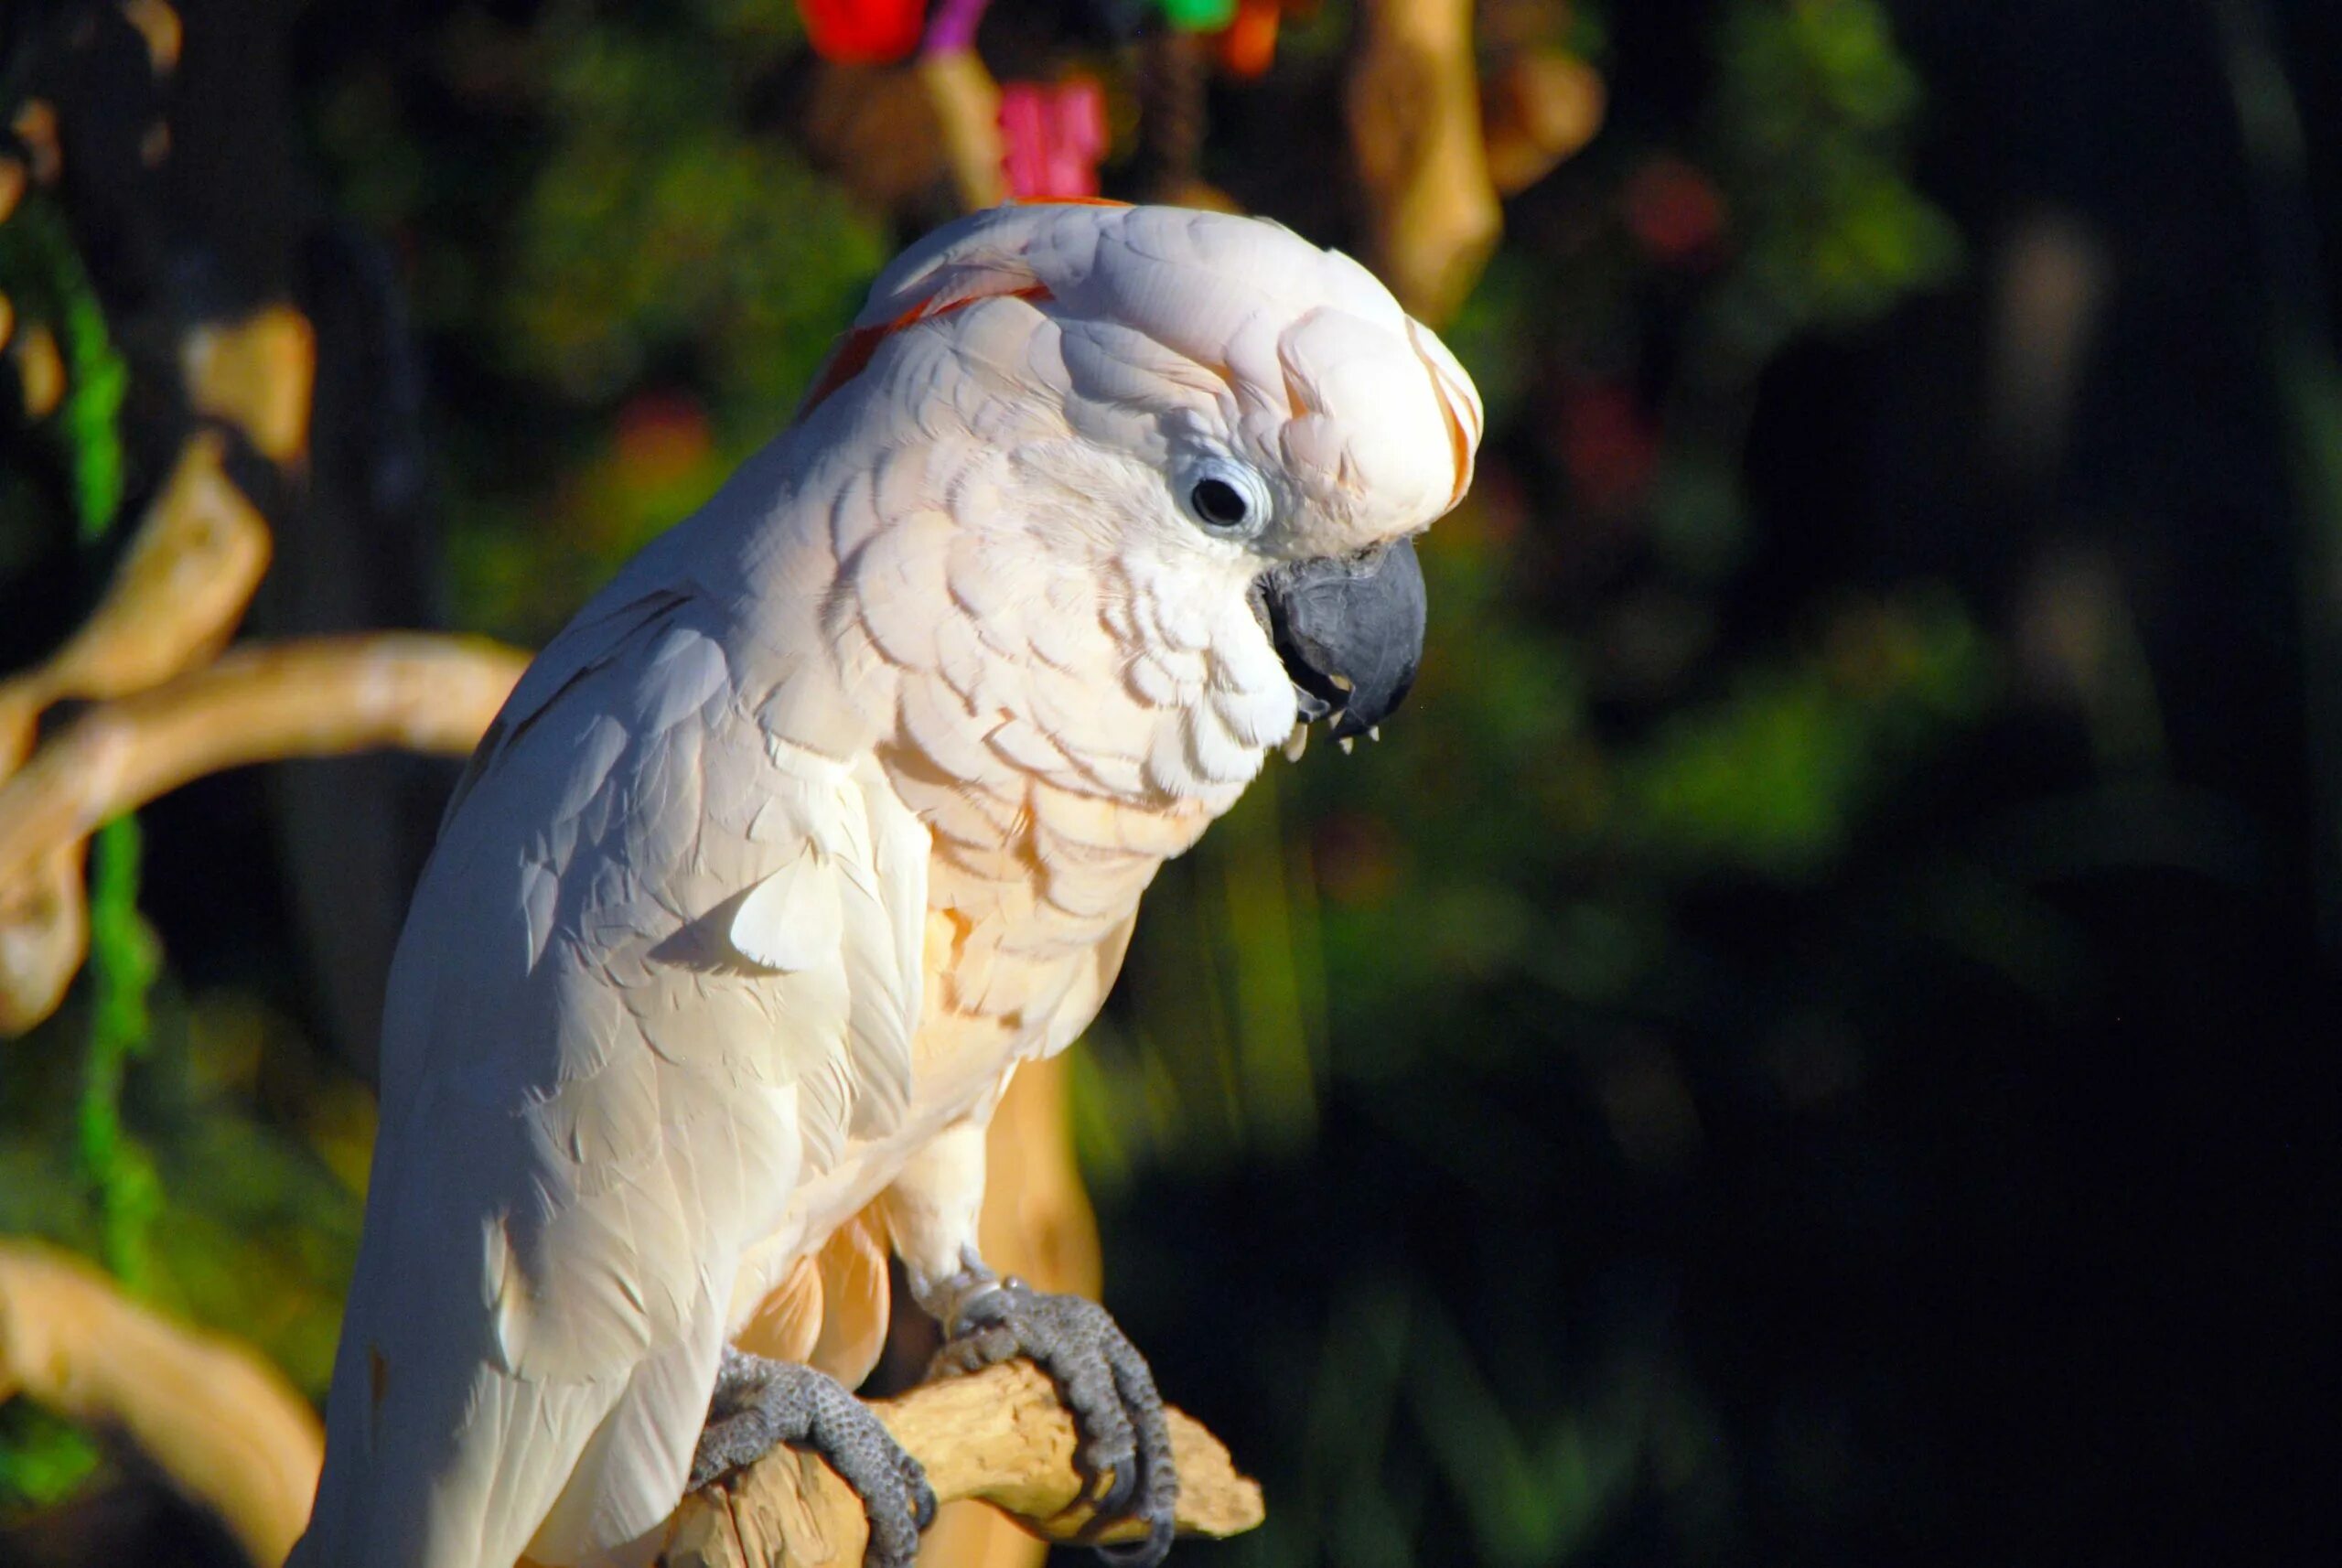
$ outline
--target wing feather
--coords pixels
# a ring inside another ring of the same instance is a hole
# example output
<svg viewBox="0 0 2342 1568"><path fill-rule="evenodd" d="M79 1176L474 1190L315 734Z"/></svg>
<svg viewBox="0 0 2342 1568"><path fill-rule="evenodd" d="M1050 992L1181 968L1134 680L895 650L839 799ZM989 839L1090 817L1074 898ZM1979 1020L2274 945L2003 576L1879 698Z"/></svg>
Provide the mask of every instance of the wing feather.
<svg viewBox="0 0 2342 1568"><path fill-rule="evenodd" d="M673 1503L707 1400L741 1255L780 1223L800 1176L833 1160L852 1131L889 1128L908 1097L926 876L925 829L870 774L766 729L776 711L837 726L833 701L801 686L822 679L817 661L786 662L728 624L713 597L665 584L598 601L530 671L472 763L418 895L394 968L384 1032L382 1119L365 1234L329 1412L328 1460L305 1561L435 1567L605 1553L659 1524Z"/></svg>

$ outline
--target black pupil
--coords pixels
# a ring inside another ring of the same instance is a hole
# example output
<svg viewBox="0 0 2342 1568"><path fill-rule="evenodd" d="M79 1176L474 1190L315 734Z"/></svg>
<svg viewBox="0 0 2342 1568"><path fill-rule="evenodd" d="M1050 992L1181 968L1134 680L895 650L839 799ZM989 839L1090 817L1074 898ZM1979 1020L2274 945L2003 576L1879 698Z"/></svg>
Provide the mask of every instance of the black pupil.
<svg viewBox="0 0 2342 1568"><path fill-rule="evenodd" d="M1197 483L1190 499L1198 517L1214 526L1227 527L1240 524L1245 521L1248 510L1245 499L1236 488L1226 481L1216 478L1206 478Z"/></svg>

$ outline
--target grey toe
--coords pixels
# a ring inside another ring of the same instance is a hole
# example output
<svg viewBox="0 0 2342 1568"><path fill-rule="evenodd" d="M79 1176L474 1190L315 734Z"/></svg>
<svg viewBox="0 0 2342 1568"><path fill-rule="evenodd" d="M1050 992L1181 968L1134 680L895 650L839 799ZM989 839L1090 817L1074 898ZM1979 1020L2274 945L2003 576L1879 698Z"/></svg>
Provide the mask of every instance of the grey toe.
<svg viewBox="0 0 2342 1568"><path fill-rule="evenodd" d="M921 1532L933 1520L938 1503L919 1465L892 1437L872 1412L835 1380L808 1367L752 1357L727 1348L691 1472L690 1487L694 1490L757 1460L782 1443L816 1452L849 1486L862 1501L870 1525L865 1568L910 1568Z"/></svg>
<svg viewBox="0 0 2342 1568"><path fill-rule="evenodd" d="M1009 1280L970 1299L936 1359L937 1371L965 1372L1023 1355L1050 1375L1081 1436L1077 1456L1100 1524L1137 1518L1149 1527L1144 1540L1098 1550L1115 1568L1155 1568L1167 1552L1173 1533L1178 1479L1171 1461L1167 1418L1149 1367L1101 1305L1079 1296L1037 1293L1019 1281Z"/></svg>

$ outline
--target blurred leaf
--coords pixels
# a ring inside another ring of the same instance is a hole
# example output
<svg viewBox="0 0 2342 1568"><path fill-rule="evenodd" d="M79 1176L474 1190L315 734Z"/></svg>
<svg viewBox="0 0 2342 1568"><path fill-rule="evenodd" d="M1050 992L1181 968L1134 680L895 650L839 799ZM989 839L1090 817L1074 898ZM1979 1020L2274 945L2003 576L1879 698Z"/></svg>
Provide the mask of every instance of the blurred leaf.
<svg viewBox="0 0 2342 1568"><path fill-rule="evenodd" d="M1414 1315L1408 1402L1430 1441L1432 1454L1464 1508L1482 1561L1494 1568L1555 1563L1574 1554L1620 1500L1634 1472L1639 1446L1633 1434L1598 1432L1571 1413L1553 1413L1543 1431L1524 1430L1513 1420L1451 1326L1434 1309L1424 1306Z"/></svg>
<svg viewBox="0 0 2342 1568"><path fill-rule="evenodd" d="M0 1524L50 1507L80 1492L99 1472L104 1456L93 1440L79 1429L25 1399L0 1402Z"/></svg>
<svg viewBox="0 0 2342 1568"><path fill-rule="evenodd" d="M1622 769L1624 832L1628 841L1681 866L1734 865L1794 879L1815 875L1842 850L1863 809L1898 763L1934 735L1980 711L1990 691L1991 665L1977 630L1954 609L1938 604L1915 610L1850 611L1842 618L1837 646L1794 667L1746 671L1728 700L1674 714L1663 723L1653 744Z"/></svg>
<svg viewBox="0 0 2342 1568"><path fill-rule="evenodd" d="M1960 255L1951 225L1908 183L1902 142L1918 97L1918 81L1894 47L1887 14L1875 0L1735 0L1717 35L1718 83L1713 139L1744 258L1713 306L1722 341L1747 365L1767 356L1792 334L1814 327L1843 327L1871 318L1910 292L1945 277Z"/></svg>

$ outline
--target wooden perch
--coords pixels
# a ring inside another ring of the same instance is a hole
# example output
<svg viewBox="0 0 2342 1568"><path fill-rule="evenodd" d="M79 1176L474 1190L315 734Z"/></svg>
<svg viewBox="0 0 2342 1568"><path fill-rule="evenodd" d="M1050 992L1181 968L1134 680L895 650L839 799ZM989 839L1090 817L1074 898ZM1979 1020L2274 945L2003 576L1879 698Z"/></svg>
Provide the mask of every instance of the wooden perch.
<svg viewBox="0 0 2342 1568"><path fill-rule="evenodd" d="M128 1301L95 1269L45 1247L0 1241L0 1402L21 1393L70 1420L127 1438L189 1498L217 1513L256 1563L280 1563L306 1524L322 1458L322 1432L307 1403L255 1354L227 1340L177 1325Z"/></svg>
<svg viewBox="0 0 2342 1568"><path fill-rule="evenodd" d="M202 775L260 761L343 754L382 747L460 754L473 746L527 661L524 653L483 639L415 634L381 634L242 647L164 685L94 707L44 746L0 788L0 1031L21 1032L51 1012L82 957L86 940L77 882L81 843L100 825Z"/></svg>
<svg viewBox="0 0 2342 1568"><path fill-rule="evenodd" d="M972 211L997 204L1007 197L1002 134L999 125L1000 91L972 48L925 52L915 67L938 124L954 189L963 209Z"/></svg>
<svg viewBox="0 0 2342 1568"><path fill-rule="evenodd" d="M165 486L142 521L99 606L73 636L40 665L0 682L0 778L29 751L41 711L60 700L106 700L154 687L209 659L227 642L265 572L271 552L271 536L263 517L225 473L226 441L218 432L205 430L187 441Z"/></svg>
<svg viewBox="0 0 2342 1568"><path fill-rule="evenodd" d="M974 1498L994 1505L1032 1533L1052 1541L1073 1541L1090 1520L1074 1463L1076 1433L1047 1377L1026 1361L919 1386L897 1400L875 1402L872 1407L897 1441L923 1466L940 1501ZM661 1563L667 1568L854 1568L861 1563L867 1525L861 1504L846 1485L815 1457L782 1448L727 1482L686 1498L673 1520ZM1265 1517L1259 1487L1235 1470L1225 1447L1201 1425L1175 1410L1170 1416L1175 1461L1181 1483L1176 1521L1181 1533L1224 1537L1252 1529ZM1125 1523L1099 1532L1105 1542L1136 1538L1139 1527Z"/></svg>
<svg viewBox="0 0 2342 1568"><path fill-rule="evenodd" d="M1483 133L1489 177L1499 193L1509 198L1527 188L1584 148L1600 130L1606 109L1606 89L1601 75L1587 62L1559 49L1539 49L1523 52L1507 61L1485 81L1483 96Z"/></svg>
<svg viewBox="0 0 2342 1568"><path fill-rule="evenodd" d="M184 444L94 612L43 664L0 682L0 1035L23 1033L53 1013L87 952L84 842L103 822L210 771L271 760L391 747L458 753L470 749L526 663L525 655L479 639L396 634L243 648L211 661L234 631L267 567L272 543L267 520L227 470L228 437L216 428L198 428ZM239 428L259 452L289 471L303 460L315 364L314 331L297 310L277 304L232 322L199 325L181 344L182 378L191 407ZM68 700L97 704L34 751L45 711Z"/></svg>
<svg viewBox="0 0 2342 1568"><path fill-rule="evenodd" d="M1368 0L1362 7L1347 100L1350 137L1366 203L1374 261L1393 292L1410 311L1434 326L1443 324L1468 295L1501 232L1501 214L1484 145L1473 36L1473 0Z"/></svg>
<svg viewBox="0 0 2342 1568"><path fill-rule="evenodd" d="M228 421L242 429L261 453L281 467L291 467L306 454L316 361L315 330L305 316L288 305L267 306L233 323L200 323L188 331L181 346L182 374L191 404L197 411Z"/></svg>

